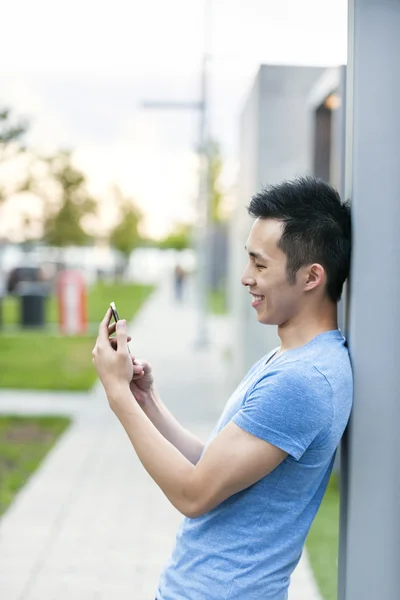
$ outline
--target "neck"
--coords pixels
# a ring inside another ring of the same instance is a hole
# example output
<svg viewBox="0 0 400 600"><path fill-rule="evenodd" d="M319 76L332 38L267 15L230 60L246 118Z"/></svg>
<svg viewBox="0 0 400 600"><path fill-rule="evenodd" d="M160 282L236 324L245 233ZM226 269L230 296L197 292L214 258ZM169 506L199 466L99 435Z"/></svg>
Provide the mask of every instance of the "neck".
<svg viewBox="0 0 400 600"><path fill-rule="evenodd" d="M300 347L306 344L319 334L329 331L338 329L337 312L337 305L331 305L328 310L321 311L319 314L315 312L311 312L305 315L298 315L292 319L283 324L278 327L278 334L281 340L281 345L280 352Z"/></svg>

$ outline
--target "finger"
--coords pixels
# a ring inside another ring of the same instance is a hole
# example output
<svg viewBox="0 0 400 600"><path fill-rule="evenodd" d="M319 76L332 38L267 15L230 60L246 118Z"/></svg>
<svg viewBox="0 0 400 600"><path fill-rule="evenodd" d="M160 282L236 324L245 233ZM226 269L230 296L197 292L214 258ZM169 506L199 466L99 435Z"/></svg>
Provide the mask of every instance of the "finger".
<svg viewBox="0 0 400 600"><path fill-rule="evenodd" d="M109 335L113 335L111 334L115 333L116 329L116 324L115 322L111 324L108 327Z"/></svg>
<svg viewBox="0 0 400 600"><path fill-rule="evenodd" d="M110 343L114 341L116 341L116 337L115 336L113 337L109 337L109 339ZM133 339L129 336L127 338L128 343L129 342Z"/></svg>
<svg viewBox="0 0 400 600"><path fill-rule="evenodd" d="M110 307L106 312L104 317L99 326L99 335L98 339L102 341L108 340L109 335L108 332L108 328L111 318L112 313Z"/></svg>
<svg viewBox="0 0 400 600"><path fill-rule="evenodd" d="M109 336L110 336L116 332L116 324L115 322L109 325L108 326L108 332ZM132 340L131 336L128 336L128 342Z"/></svg>
<svg viewBox="0 0 400 600"><path fill-rule="evenodd" d="M132 377L131 381L136 381L140 379L144 376L144 373L143 372L139 374L134 374Z"/></svg>
<svg viewBox="0 0 400 600"><path fill-rule="evenodd" d="M117 348L117 352L122 353L128 353L128 345L127 347L128 339L127 341L126 321L124 320L119 320L117 323L116 332Z"/></svg>
<svg viewBox="0 0 400 600"><path fill-rule="evenodd" d="M140 376L145 373L144 372L141 366L139 365L134 365L133 374L135 376Z"/></svg>
<svg viewBox="0 0 400 600"><path fill-rule="evenodd" d="M134 368L134 371L132 376L132 380L136 380L141 378L141 377L145 376L145 373L141 367L136 367L138 368Z"/></svg>
<svg viewBox="0 0 400 600"><path fill-rule="evenodd" d="M139 359L135 359L135 364L137 364L141 366L145 374L151 372L152 368L150 364L145 360Z"/></svg>

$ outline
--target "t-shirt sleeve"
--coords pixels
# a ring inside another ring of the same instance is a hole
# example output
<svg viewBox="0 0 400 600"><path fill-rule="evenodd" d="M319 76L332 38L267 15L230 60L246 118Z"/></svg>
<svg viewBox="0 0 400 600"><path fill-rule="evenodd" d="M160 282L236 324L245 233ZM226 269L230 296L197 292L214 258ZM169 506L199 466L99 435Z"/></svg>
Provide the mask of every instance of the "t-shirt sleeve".
<svg viewBox="0 0 400 600"><path fill-rule="evenodd" d="M329 427L332 420L332 407L331 388L325 377L312 367L301 367L279 370L271 371L258 381L253 388L249 390L242 407L233 418L233 422L246 431L278 447L298 461L315 438Z"/></svg>

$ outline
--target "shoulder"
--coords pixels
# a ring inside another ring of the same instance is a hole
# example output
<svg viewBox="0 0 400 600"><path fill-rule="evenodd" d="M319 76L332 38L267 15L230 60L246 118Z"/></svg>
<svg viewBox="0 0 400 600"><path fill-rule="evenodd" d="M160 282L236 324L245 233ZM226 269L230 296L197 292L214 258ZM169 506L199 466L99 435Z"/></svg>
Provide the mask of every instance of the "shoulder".
<svg viewBox="0 0 400 600"><path fill-rule="evenodd" d="M251 433L280 448L298 460L308 447L318 436L327 434L332 424L333 413L332 390L326 378L312 364L301 361L293 361L275 365L274 368L265 369L257 380L247 392L241 409L233 419L236 424Z"/></svg>
<svg viewBox="0 0 400 600"><path fill-rule="evenodd" d="M278 386L283 393L286 390L301 390L305 392L317 391L321 391L321 386L325 393L332 390L330 384L325 374L310 362L302 360L294 360L274 365L269 369L264 370L254 385L254 387L271 387Z"/></svg>
<svg viewBox="0 0 400 600"><path fill-rule="evenodd" d="M297 414L301 417L313 418L320 423L331 420L333 407L332 399L333 395L332 388L326 376L312 364L301 360L297 360L277 365L263 372L255 383L247 391L244 404L254 404L262 412L268 412L273 411L283 414L287 417Z"/></svg>

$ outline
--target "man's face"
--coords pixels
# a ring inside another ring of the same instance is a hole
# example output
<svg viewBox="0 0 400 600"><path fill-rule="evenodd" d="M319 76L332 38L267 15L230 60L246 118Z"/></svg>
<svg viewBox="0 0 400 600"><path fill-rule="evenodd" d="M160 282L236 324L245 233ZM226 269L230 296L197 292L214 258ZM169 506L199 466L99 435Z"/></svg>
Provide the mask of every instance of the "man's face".
<svg viewBox="0 0 400 600"><path fill-rule="evenodd" d="M249 260L243 272L241 280L242 284L248 287L251 296L252 306L256 310L258 321L264 324L272 324L282 326L294 317L298 313L303 295L304 276L299 271L296 282L293 286L287 282L286 271L287 258L285 254L278 247L278 243L282 234L283 228L282 222L272 219L257 219L252 226L246 245L246 249L249 255Z"/></svg>

